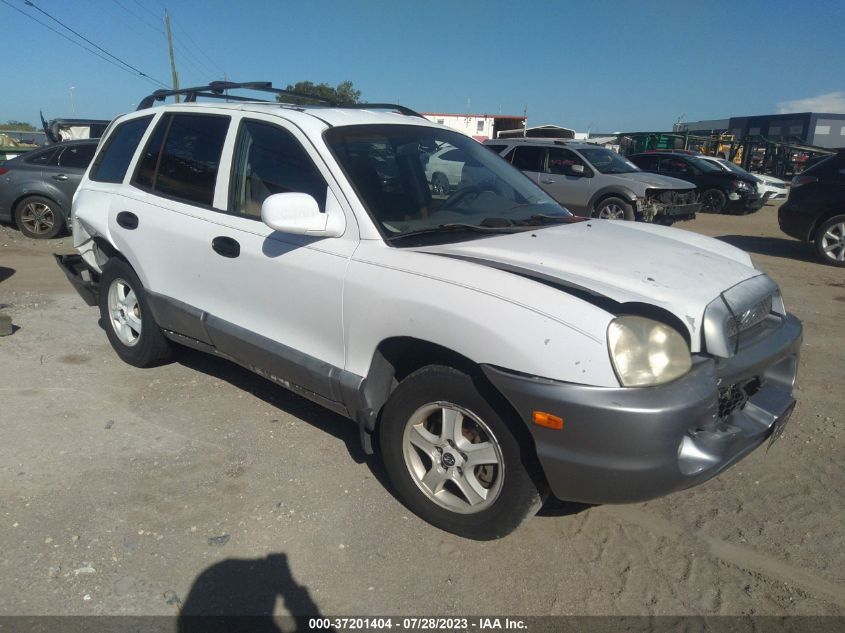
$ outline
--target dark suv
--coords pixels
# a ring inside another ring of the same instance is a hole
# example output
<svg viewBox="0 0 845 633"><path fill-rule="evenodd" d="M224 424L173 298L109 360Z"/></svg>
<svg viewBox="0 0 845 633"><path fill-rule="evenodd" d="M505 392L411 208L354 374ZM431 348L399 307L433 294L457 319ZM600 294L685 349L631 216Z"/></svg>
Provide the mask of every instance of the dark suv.
<svg viewBox="0 0 845 633"><path fill-rule="evenodd" d="M793 178L787 201L779 208L778 218L780 227L783 232L800 240L814 243L818 257L825 263L845 268L845 149L840 149L838 153L812 166Z"/></svg>
<svg viewBox="0 0 845 633"><path fill-rule="evenodd" d="M737 173L724 171L696 156L670 152L650 152L627 157L642 170L688 181L696 185L701 193L702 212L721 213L735 213L742 214L755 212L761 208L766 200L758 194L757 181L752 177L747 177Z"/></svg>

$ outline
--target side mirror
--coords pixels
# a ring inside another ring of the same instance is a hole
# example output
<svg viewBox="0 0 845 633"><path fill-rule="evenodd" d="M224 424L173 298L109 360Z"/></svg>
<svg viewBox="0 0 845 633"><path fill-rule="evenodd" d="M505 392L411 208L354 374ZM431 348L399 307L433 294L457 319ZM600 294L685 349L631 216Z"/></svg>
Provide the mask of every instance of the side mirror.
<svg viewBox="0 0 845 633"><path fill-rule="evenodd" d="M567 170L568 174L574 176L581 177L585 176L585 167L580 164L573 164L568 166Z"/></svg>
<svg viewBox="0 0 845 633"><path fill-rule="evenodd" d="M262 221L269 227L274 230L285 233L324 237L337 237L343 234L345 226L342 211L329 191L327 197L326 212L320 212L318 204L314 197L305 193L286 193L272 194L264 200L261 210ZM329 213L332 209L336 213Z"/></svg>

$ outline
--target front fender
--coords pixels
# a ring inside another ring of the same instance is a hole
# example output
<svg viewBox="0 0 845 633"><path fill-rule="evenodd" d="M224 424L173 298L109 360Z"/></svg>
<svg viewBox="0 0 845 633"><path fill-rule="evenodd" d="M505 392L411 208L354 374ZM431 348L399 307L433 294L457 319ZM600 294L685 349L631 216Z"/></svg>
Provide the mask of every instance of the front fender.
<svg viewBox="0 0 845 633"><path fill-rule="evenodd" d="M637 196L629 189L620 185L610 185L600 189L593 194L588 204L590 210L592 211L598 201L605 197L612 195L621 197L633 204L636 202Z"/></svg>
<svg viewBox="0 0 845 633"><path fill-rule="evenodd" d="M346 370L360 376L367 375L374 351L385 338L407 337L425 340L453 351L478 364L488 364L518 372L562 381L599 386L619 386L607 353L606 331L612 315L597 307L555 288L506 272L470 263L402 249L361 247L350 263L344 291L344 335L346 346Z"/></svg>

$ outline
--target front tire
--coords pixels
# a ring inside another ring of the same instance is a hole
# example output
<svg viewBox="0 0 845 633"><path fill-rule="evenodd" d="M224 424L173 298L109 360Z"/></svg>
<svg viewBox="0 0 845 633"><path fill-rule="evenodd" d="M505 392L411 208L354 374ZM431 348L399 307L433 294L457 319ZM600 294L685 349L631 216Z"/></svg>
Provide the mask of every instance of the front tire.
<svg viewBox="0 0 845 633"><path fill-rule="evenodd" d="M30 196L20 201L15 209L15 221L22 234L30 239L51 239L57 237L61 232L65 225L64 215L54 201L42 196Z"/></svg>
<svg viewBox="0 0 845 633"><path fill-rule="evenodd" d="M132 268L123 260L113 257L105 266L100 279L99 308L108 339L119 357L127 363L137 367L151 367L161 364L169 359L172 353L171 344L164 336L153 317L147 301L143 286Z"/></svg>
<svg viewBox="0 0 845 633"><path fill-rule="evenodd" d="M814 237L814 244L818 257L826 264L839 267L845 267L845 215L839 215L831 218L824 222L816 231Z"/></svg>
<svg viewBox="0 0 845 633"><path fill-rule="evenodd" d="M702 207L700 211L710 213L722 213L727 204L727 196L721 190L713 188L704 191L701 196Z"/></svg>
<svg viewBox="0 0 845 633"><path fill-rule="evenodd" d="M621 198L615 197L609 197L599 202L596 206L593 217L603 219L635 221L635 213L631 204Z"/></svg>
<svg viewBox="0 0 845 633"><path fill-rule="evenodd" d="M512 419L507 404L487 387L479 384L468 374L450 367L434 365L421 369L404 379L396 388L384 408L379 432L380 448L387 473L400 496L411 510L426 521L446 531L471 539L488 540L502 537L513 531L524 521L535 514L542 504L545 488L531 447L520 441L520 420Z"/></svg>

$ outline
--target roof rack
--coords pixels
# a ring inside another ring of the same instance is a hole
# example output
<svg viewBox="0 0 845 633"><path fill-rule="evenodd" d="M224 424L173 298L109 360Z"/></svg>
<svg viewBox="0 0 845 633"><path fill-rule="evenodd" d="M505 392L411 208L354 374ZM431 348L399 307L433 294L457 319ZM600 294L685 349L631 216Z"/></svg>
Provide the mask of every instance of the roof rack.
<svg viewBox="0 0 845 633"><path fill-rule="evenodd" d="M246 102L295 103L278 98L274 101L227 94L228 90L243 89L271 93L278 96L309 100L314 101L317 105L355 109L384 109L393 110L405 115L426 118L409 108L396 104L374 103L339 104L332 100L312 94L296 92L273 87L271 82L243 82L213 81L207 85L175 90L171 89L160 89L142 99L137 108L137 111L151 107L158 101L164 101L168 96L185 95L185 102L195 102L198 97L217 99L224 99L228 101Z"/></svg>

